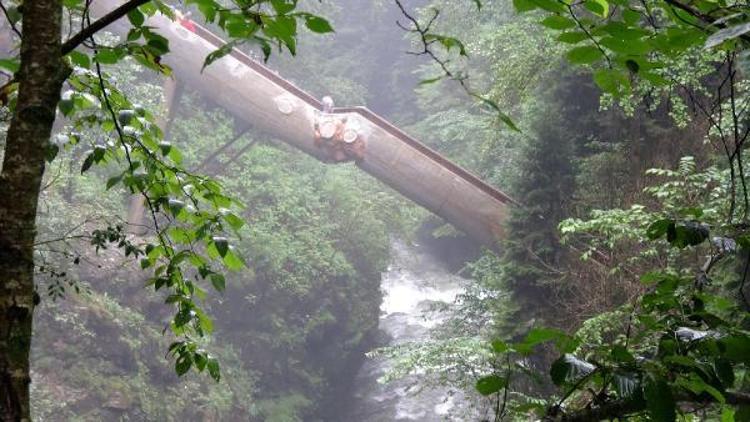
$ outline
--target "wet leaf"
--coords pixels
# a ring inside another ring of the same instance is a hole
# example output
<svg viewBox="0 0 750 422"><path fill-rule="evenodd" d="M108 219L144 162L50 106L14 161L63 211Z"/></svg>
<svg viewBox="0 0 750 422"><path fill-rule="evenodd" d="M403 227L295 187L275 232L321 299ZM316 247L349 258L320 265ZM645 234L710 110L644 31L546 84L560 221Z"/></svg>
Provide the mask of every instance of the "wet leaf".
<svg viewBox="0 0 750 422"><path fill-rule="evenodd" d="M483 395L486 396L496 393L502 390L506 387L507 383L506 379L497 375L490 375L481 378L477 381L475 387L478 392Z"/></svg>

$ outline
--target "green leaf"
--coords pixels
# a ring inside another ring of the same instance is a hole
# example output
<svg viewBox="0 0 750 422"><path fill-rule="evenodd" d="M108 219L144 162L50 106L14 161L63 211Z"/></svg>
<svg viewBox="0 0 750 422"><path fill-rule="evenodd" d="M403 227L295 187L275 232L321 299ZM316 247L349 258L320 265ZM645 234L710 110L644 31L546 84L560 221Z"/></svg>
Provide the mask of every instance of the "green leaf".
<svg viewBox="0 0 750 422"><path fill-rule="evenodd" d="M686 376L681 376L675 381L675 385L683 388L697 395L704 393L708 393L710 395L719 403L724 404L726 401L723 395L715 388L704 381L700 376L695 373L691 373ZM700 366L694 363L695 367L699 367Z"/></svg>
<svg viewBox="0 0 750 422"><path fill-rule="evenodd" d="M228 35L232 38L247 38L257 31L258 25L254 22L245 18L244 16L236 15L230 15L225 23L224 28Z"/></svg>
<svg viewBox="0 0 750 422"><path fill-rule="evenodd" d="M708 228L706 225L692 221L685 221L675 225L673 228L667 231L667 239L670 244L681 249L690 246L695 246L704 242L708 237L710 233Z"/></svg>
<svg viewBox="0 0 750 422"><path fill-rule="evenodd" d="M510 117L500 109L499 105L494 101L477 94L470 94L475 98L481 101L481 103L490 107L497 114L499 119L508 127L513 130L517 132L521 132Z"/></svg>
<svg viewBox="0 0 750 422"><path fill-rule="evenodd" d="M177 217L184 208L185 207L185 203L183 201L175 199L169 199L168 203L168 207L173 216Z"/></svg>
<svg viewBox="0 0 750 422"><path fill-rule="evenodd" d="M20 63L17 59L11 58L8 58L4 59L0 59L0 68L5 69L13 73L16 73L20 68Z"/></svg>
<svg viewBox="0 0 750 422"><path fill-rule="evenodd" d="M171 150L172 149L172 145L171 143L166 141L163 141L159 143L159 148L163 156L167 156Z"/></svg>
<svg viewBox="0 0 750 422"><path fill-rule="evenodd" d="M580 47L576 47L570 50L566 55L567 59L573 64L590 64L596 62L604 57L603 53L595 46L582 46Z"/></svg>
<svg viewBox="0 0 750 422"><path fill-rule="evenodd" d="M620 54L629 55L645 55L651 51L651 46L647 43L638 39L622 39L609 36L611 37L605 37L599 40L600 44L608 49Z"/></svg>
<svg viewBox="0 0 750 422"><path fill-rule="evenodd" d="M515 9L517 12L521 13L533 10L537 8L537 6L531 1L533 0L513 0L513 4Z"/></svg>
<svg viewBox="0 0 750 422"><path fill-rule="evenodd" d="M498 111L498 118L508 127L513 130L517 132L521 132L520 130L509 116L503 112Z"/></svg>
<svg viewBox="0 0 750 422"><path fill-rule="evenodd" d="M169 280L162 277L160 277L156 279L154 283L154 288L157 292L161 287L163 287L168 284Z"/></svg>
<svg viewBox="0 0 750 422"><path fill-rule="evenodd" d="M443 76L438 76L438 77L426 79L421 80L418 85L422 86L423 85L427 85L432 84L439 81L443 79Z"/></svg>
<svg viewBox="0 0 750 422"><path fill-rule="evenodd" d="M605 0L585 0L584 7L593 13L603 18L607 17L609 13L609 3Z"/></svg>
<svg viewBox="0 0 750 422"><path fill-rule="evenodd" d="M86 171L90 169L90 168L94 162L94 153L92 152L85 158L81 168L81 174L85 173Z"/></svg>
<svg viewBox="0 0 750 422"><path fill-rule="evenodd" d="M148 38L147 45L154 56L161 56L167 54L169 51L169 41L165 38L157 34L149 33Z"/></svg>
<svg viewBox="0 0 750 422"><path fill-rule="evenodd" d="M175 315L174 320L174 325L177 327L181 327L187 324L193 319L195 315L193 311L191 311L187 308L183 308Z"/></svg>
<svg viewBox="0 0 750 422"><path fill-rule="evenodd" d="M571 19L563 16L557 15L553 15L548 17L541 21L541 25L551 29L558 30L562 30L572 28L576 26L576 23Z"/></svg>
<svg viewBox="0 0 750 422"><path fill-rule="evenodd" d="M213 286L217 291L222 292L225 290L225 278L222 274L214 273L209 276L211 282Z"/></svg>
<svg viewBox="0 0 750 422"><path fill-rule="evenodd" d="M144 24L145 19L144 15L137 9L133 9L128 12L127 17L131 24L135 27L140 27Z"/></svg>
<svg viewBox="0 0 750 422"><path fill-rule="evenodd" d="M553 363L550 370L550 375L554 384L559 386L569 382L574 382L590 374L595 370L595 366L572 355L566 353Z"/></svg>
<svg viewBox="0 0 750 422"><path fill-rule="evenodd" d="M68 56L73 64L79 67L84 68L89 68L91 64L90 57L86 54L75 50L68 54Z"/></svg>
<svg viewBox="0 0 750 422"><path fill-rule="evenodd" d="M729 335L718 340L718 343L722 356L732 362L750 364L750 338L744 335Z"/></svg>
<svg viewBox="0 0 750 422"><path fill-rule="evenodd" d="M509 349L508 345L504 342L500 340L493 340L492 343L492 347L494 352L499 354L505 352Z"/></svg>
<svg viewBox="0 0 750 422"><path fill-rule="evenodd" d="M121 125L129 125L129 124L135 116L135 112L133 110L125 109L124 110L120 110L118 113L118 120Z"/></svg>
<svg viewBox="0 0 750 422"><path fill-rule="evenodd" d="M741 422L745 422L750 421L750 405L746 404L743 404L736 407L736 412L734 416L736 421Z"/></svg>
<svg viewBox="0 0 750 422"><path fill-rule="evenodd" d="M722 384L725 389L731 388L734 386L735 380L734 368L732 366L731 362L727 359L721 358L717 358L714 362L714 369Z"/></svg>
<svg viewBox="0 0 750 422"><path fill-rule="evenodd" d="M633 355L629 352L625 346L619 345L614 345L611 351L611 354L614 360L621 363L634 363L635 359Z"/></svg>
<svg viewBox="0 0 750 422"><path fill-rule="evenodd" d="M644 389L644 394L646 401L646 405L648 413L652 421L659 422L674 422L676 418L675 402L670 388L666 381L660 378L648 381Z"/></svg>
<svg viewBox="0 0 750 422"><path fill-rule="evenodd" d="M735 410L730 407L724 407L722 410L721 418L721 422L735 422Z"/></svg>
<svg viewBox="0 0 750 422"><path fill-rule="evenodd" d="M22 14L20 9L17 6L14 5L7 7L6 11L8 20L13 24L15 25L16 23L20 22L22 18Z"/></svg>
<svg viewBox="0 0 750 422"><path fill-rule="evenodd" d="M216 236L211 239L212 240L219 254L222 258L226 256L229 249L229 246L228 241L226 237Z"/></svg>
<svg viewBox="0 0 750 422"><path fill-rule="evenodd" d="M641 17L641 13L635 10L631 9L627 9L622 12L623 21L628 25L635 25L640 21Z"/></svg>
<svg viewBox="0 0 750 422"><path fill-rule="evenodd" d="M188 372L188 371L192 365L192 360L188 358L183 355L178 358L175 364L175 371L179 377L181 376Z"/></svg>
<svg viewBox="0 0 750 422"><path fill-rule="evenodd" d="M132 42L133 42L139 39L142 35L142 30L138 28L130 28L132 29L128 31L128 33L126 37L127 41Z"/></svg>
<svg viewBox="0 0 750 422"><path fill-rule="evenodd" d="M208 359L207 355L205 353L197 352L193 355L193 359L195 363L196 368L201 372L205 369L206 365L207 365Z"/></svg>
<svg viewBox="0 0 750 422"><path fill-rule="evenodd" d="M197 308L195 310L196 316L198 319L199 325L204 334L209 334L213 332L213 323L211 319L203 312Z"/></svg>
<svg viewBox="0 0 750 422"><path fill-rule="evenodd" d="M167 297L164 302L166 304L170 304L187 300L189 300L190 299L181 294L174 294L167 296Z"/></svg>
<svg viewBox="0 0 750 422"><path fill-rule="evenodd" d="M562 3L555 0L529 0L537 7L550 12L555 13L567 13L567 8Z"/></svg>
<svg viewBox="0 0 750 422"><path fill-rule="evenodd" d="M181 153L179 148L173 146L169 149L168 156L174 163L179 164L182 162L183 158L182 153Z"/></svg>
<svg viewBox="0 0 750 422"><path fill-rule="evenodd" d="M296 1L278 0L271 0L271 4L277 14L284 15L294 10L296 6Z"/></svg>
<svg viewBox="0 0 750 422"><path fill-rule="evenodd" d="M73 100L71 99L63 99L58 103L58 107L63 115L68 116L72 113L75 104Z"/></svg>
<svg viewBox="0 0 750 422"><path fill-rule="evenodd" d="M426 34L425 39L427 42L436 41L442 45L448 52L455 48L458 49L460 56L467 56L466 50L464 45L461 41L456 38L442 35L434 34Z"/></svg>
<svg viewBox="0 0 750 422"><path fill-rule="evenodd" d="M231 53L231 52L237 45L241 44L241 40L232 40L207 55L205 59L202 67L201 72L208 66L217 60Z"/></svg>
<svg viewBox="0 0 750 422"><path fill-rule="evenodd" d="M207 22L214 22L218 11L221 7L218 3L213 0L197 0L199 1L194 1L197 6L199 10L204 16ZM193 0L190 1L193 2Z"/></svg>
<svg viewBox="0 0 750 422"><path fill-rule="evenodd" d="M641 276L641 283L646 284L653 284L661 281L667 278L669 278L672 276L656 271L650 271Z"/></svg>
<svg viewBox="0 0 750 422"><path fill-rule="evenodd" d="M539 328L534 328L527 334L523 342L523 343L531 346L535 346L542 343L555 339L564 334L560 331L555 329Z"/></svg>
<svg viewBox="0 0 750 422"><path fill-rule="evenodd" d="M263 28L263 32L268 36L281 42L289 51L292 55L296 55L296 41L295 37L297 32L296 27L297 22L293 17L283 16L279 16L275 18L264 17L262 22L266 25Z"/></svg>
<svg viewBox="0 0 750 422"><path fill-rule="evenodd" d="M571 44L575 44L583 41L588 39L588 36L583 32L562 32L557 38L558 41L565 43Z"/></svg>
<svg viewBox="0 0 750 422"><path fill-rule="evenodd" d="M168 353L173 354L173 356L175 356L179 353L182 348L184 348L185 342L181 341L177 341L172 343L171 343L169 347L168 348Z"/></svg>
<svg viewBox="0 0 750 422"><path fill-rule="evenodd" d="M649 31L642 28L629 26L621 22L612 21L596 29L596 34L605 33L615 38L625 40L637 40L650 34Z"/></svg>
<svg viewBox="0 0 750 422"><path fill-rule="evenodd" d="M566 353L576 349L578 342L574 339L562 331L556 329L542 328L535 328L529 331L529 332L521 343L516 344L514 348L520 353L526 355L530 354L537 345L550 341L554 341L557 348L561 351Z"/></svg>
<svg viewBox="0 0 750 422"><path fill-rule="evenodd" d="M217 382L219 382L221 378L220 371L220 369L218 361L214 358L209 357L207 365L208 370L211 377Z"/></svg>
<svg viewBox="0 0 750 422"><path fill-rule="evenodd" d="M263 59L264 63L267 62L271 54L272 50L271 44L270 44L268 39L260 36L253 36L249 41L256 44L260 47L263 54Z"/></svg>
<svg viewBox="0 0 750 422"><path fill-rule="evenodd" d="M94 57L95 61L101 64L114 64L118 62L122 56L122 52L118 49L108 48L100 49Z"/></svg>
<svg viewBox="0 0 750 422"><path fill-rule="evenodd" d="M622 75L619 71L612 69L600 69L595 72L593 77L595 82L603 92L618 96L620 92L619 88L622 81Z"/></svg>
<svg viewBox="0 0 750 422"><path fill-rule="evenodd" d="M171 19L173 19L173 15L172 10L161 2L157 0L142 5L138 8L144 15L149 16L154 16L158 11L166 16Z"/></svg>
<svg viewBox="0 0 750 422"><path fill-rule="evenodd" d="M237 271L242 270L245 266L245 264L239 256L234 252L234 249L231 245L226 255L223 259L223 261L227 268L233 271Z"/></svg>
<svg viewBox="0 0 750 422"><path fill-rule="evenodd" d="M309 29L313 32L321 34L334 32L333 28L327 20L323 18L316 16L309 16L305 18L305 23L308 29Z"/></svg>
<svg viewBox="0 0 750 422"><path fill-rule="evenodd" d="M59 151L59 146L54 143L51 142L47 144L45 152L45 159L47 163L51 163L56 157Z"/></svg>
<svg viewBox="0 0 750 422"><path fill-rule="evenodd" d="M655 240L660 238L664 236L671 228L673 229L675 222L671 219L661 219L651 223L646 230L646 236L651 240Z"/></svg>
<svg viewBox="0 0 750 422"><path fill-rule="evenodd" d="M687 217L692 217L696 219L697 219L701 218L704 214L704 212L702 208L698 207L687 207L679 210L680 215Z"/></svg>
<svg viewBox="0 0 750 422"><path fill-rule="evenodd" d="M507 380L504 378L497 375L490 375L481 378L477 381L475 387L478 392L483 395L486 396L496 393L504 389L507 385Z"/></svg>
<svg viewBox="0 0 750 422"><path fill-rule="evenodd" d="M225 212L227 213L222 213L222 216L225 221L235 230L239 230L243 227L245 223L241 218L234 214L230 212Z"/></svg>

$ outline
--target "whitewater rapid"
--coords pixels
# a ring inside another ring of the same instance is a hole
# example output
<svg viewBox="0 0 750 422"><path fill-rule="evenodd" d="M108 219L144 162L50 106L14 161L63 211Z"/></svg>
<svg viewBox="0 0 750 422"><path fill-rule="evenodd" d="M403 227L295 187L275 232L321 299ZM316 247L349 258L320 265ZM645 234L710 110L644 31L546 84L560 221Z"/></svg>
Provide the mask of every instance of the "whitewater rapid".
<svg viewBox="0 0 750 422"><path fill-rule="evenodd" d="M455 300L464 290L467 280L451 273L435 258L418 247L408 245L400 241L394 241L391 248L391 264L383 274L381 285L383 296L379 326L389 346L430 339L430 330L444 321L446 315L433 309L436 303L453 304ZM385 384L378 382L393 364L385 357L368 358L357 376L351 412L345 418L349 421L376 422L405 421L452 421L464 420L460 415L461 393L440 386L424 387L425 380L417 374Z"/></svg>

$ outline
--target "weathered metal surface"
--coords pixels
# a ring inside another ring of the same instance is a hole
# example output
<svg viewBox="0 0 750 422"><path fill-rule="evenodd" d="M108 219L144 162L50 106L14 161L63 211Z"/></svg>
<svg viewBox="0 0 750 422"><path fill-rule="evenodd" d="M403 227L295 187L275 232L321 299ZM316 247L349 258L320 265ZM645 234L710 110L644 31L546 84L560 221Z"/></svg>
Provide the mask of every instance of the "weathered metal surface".
<svg viewBox="0 0 750 422"><path fill-rule="evenodd" d="M325 114L323 104L273 71L236 49L229 55L212 64L201 72L204 58L225 42L199 25L187 25L190 29L163 16L155 16L148 21L148 25L158 28L158 32L169 39L171 52L165 59L181 82L206 95L234 115L323 161L343 161L331 158L331 150L323 147L316 140L316 131L322 130L315 125L327 116L346 119L346 128L356 134L356 138L363 141L364 158L350 157L362 169L484 244L491 245L503 236L502 223L514 200L408 135L366 108L334 108Z"/></svg>

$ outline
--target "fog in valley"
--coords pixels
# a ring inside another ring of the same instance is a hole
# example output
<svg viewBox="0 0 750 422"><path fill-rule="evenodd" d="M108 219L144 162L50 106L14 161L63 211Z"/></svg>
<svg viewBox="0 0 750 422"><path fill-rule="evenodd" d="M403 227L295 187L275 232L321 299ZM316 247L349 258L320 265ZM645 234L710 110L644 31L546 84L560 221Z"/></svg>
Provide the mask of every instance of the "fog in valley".
<svg viewBox="0 0 750 422"><path fill-rule="evenodd" d="M16 0L3 2L0 103L2 122L0 189L0 420L7 421L577 421L615 420L750 421L749 217L750 203L742 155L748 135L747 6L702 0L587 1L519 0L300 0L151 2Z"/></svg>

